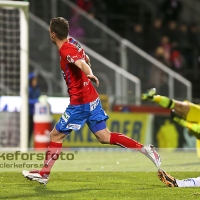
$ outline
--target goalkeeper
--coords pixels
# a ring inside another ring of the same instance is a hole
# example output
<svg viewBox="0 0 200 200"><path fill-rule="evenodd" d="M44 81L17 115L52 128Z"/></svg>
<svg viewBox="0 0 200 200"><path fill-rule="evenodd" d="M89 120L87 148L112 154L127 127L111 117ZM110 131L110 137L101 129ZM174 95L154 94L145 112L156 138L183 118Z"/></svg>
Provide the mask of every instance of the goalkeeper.
<svg viewBox="0 0 200 200"><path fill-rule="evenodd" d="M174 100L164 96L156 95L156 90L157 89L153 88L146 93L142 94L142 99L145 100L149 100L156 103L161 106L165 108L168 108L172 110L171 115L172 119L182 126L187 128L191 131L189 132L194 135L197 139L197 147L200 147L200 106L186 101L181 102L181 101ZM179 180L166 173L164 170L160 169L158 171L158 178L165 184L170 187L200 187L200 177L194 178L188 178L183 180ZM198 157L200 157L200 148L197 148Z"/></svg>
<svg viewBox="0 0 200 200"><path fill-rule="evenodd" d="M152 102L154 102L161 106L172 110L171 115L172 119L182 126L188 128L191 134L195 136L197 139L196 144L198 157L200 157L200 106L187 101L180 101L174 100L164 96L158 95L156 95L156 90L157 89L153 88L142 94L142 99L144 100L148 100Z"/></svg>

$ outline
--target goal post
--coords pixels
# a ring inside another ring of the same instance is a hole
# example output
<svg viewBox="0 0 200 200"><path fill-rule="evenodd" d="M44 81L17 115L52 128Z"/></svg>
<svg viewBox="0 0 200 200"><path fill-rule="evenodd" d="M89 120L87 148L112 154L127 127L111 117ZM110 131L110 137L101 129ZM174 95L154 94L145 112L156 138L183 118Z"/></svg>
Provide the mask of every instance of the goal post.
<svg viewBox="0 0 200 200"><path fill-rule="evenodd" d="M3 113L1 109L0 111L1 116L0 121L0 147L13 147L20 148L21 151L27 151L28 145L28 63L28 55L29 57L28 45L29 41L28 36L28 24L29 2L11 1L0 1L0 67L0 98L6 97L7 96L16 96L20 97L20 106L19 110L15 109L10 111L6 106Z"/></svg>

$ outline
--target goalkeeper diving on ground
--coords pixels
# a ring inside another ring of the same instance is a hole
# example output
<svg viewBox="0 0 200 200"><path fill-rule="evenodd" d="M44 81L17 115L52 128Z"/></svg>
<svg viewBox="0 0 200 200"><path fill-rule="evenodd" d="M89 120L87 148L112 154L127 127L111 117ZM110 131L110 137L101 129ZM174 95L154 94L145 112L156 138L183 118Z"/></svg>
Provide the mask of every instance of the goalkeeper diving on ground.
<svg viewBox="0 0 200 200"><path fill-rule="evenodd" d="M196 144L198 157L200 157L200 106L187 101L183 101L183 102L171 99L165 96L157 95L156 94L156 90L157 89L153 88L142 94L142 99L157 103L159 105L165 108L171 109L171 115L172 119L180 125L189 129L190 134L194 135L197 139L197 140ZM181 180L175 178L170 175L160 168L158 171L158 178L165 184L170 187L200 187L200 177L194 178L189 178Z"/></svg>
<svg viewBox="0 0 200 200"><path fill-rule="evenodd" d="M200 106L187 101L180 101L168 98L169 97L158 95L156 95L156 90L157 89L153 88L142 94L142 100L148 100L156 103L162 107L166 108L171 109L171 118L180 125L189 129L189 133L195 136L197 140L196 141L196 145L198 157L200 158Z"/></svg>

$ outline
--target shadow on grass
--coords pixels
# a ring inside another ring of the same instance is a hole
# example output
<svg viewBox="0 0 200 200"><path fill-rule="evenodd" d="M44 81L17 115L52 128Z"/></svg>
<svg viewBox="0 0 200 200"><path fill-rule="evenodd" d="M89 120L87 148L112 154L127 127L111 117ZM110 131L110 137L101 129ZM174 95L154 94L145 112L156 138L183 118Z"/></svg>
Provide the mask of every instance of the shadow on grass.
<svg viewBox="0 0 200 200"><path fill-rule="evenodd" d="M133 180L133 185L130 181L131 174L127 174L124 178L128 181L125 183L120 182L121 178L126 174L116 174L112 175L112 173L107 173L81 174L83 173L78 174L76 178L69 176L67 182L64 175L60 176L59 174L55 174L52 178L52 180L47 186L41 185L35 181L29 181L23 178L21 174L17 173L9 174L11 173L3 173L2 176L2 180L0 190L0 199L59 199L57 198L64 199L76 199L77 195L79 197L87 195L93 195L94 193L103 194L101 193L116 194L116 189L121 193L123 193L123 187L125 190L127 184L129 188L131 184L131 193L133 193L137 190L142 191L146 190L146 192L154 190L157 188L162 188L166 186L162 185L159 185L159 179L157 183L153 182L153 187L152 187L150 179L145 186L143 181L135 183L134 179L138 177L142 180L142 176L132 174L131 180ZM99 179L91 179L95 176L94 175L102 178ZM108 181L106 185L101 181ZM148 173L145 175L150 175L153 173ZM110 175L111 179L107 176ZM83 179L79 179L79 175L81 178Z"/></svg>
<svg viewBox="0 0 200 200"><path fill-rule="evenodd" d="M35 194L22 194L14 195L10 194L8 195L0 196L0 200L1 198L4 199L23 199L21 198L27 199L31 198L38 199L36 198L46 199L50 199L59 198L57 197L63 198L60 196L65 195L65 198L67 198L67 194L78 194L83 193L84 196L86 191L91 191L91 188L85 189L81 189L65 190L61 191L57 190L52 190L46 187L47 186L34 186ZM97 188L92 188L92 190L103 190L105 189Z"/></svg>

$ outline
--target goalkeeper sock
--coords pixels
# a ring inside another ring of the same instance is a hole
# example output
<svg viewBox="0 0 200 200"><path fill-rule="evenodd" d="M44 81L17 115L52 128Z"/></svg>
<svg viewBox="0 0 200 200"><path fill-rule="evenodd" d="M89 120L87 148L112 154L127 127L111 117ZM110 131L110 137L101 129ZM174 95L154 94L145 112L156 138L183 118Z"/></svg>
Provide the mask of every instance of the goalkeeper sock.
<svg viewBox="0 0 200 200"><path fill-rule="evenodd" d="M165 108L170 108L170 109L174 108L174 104L176 104L173 102L175 101L167 97L158 95L154 95L151 101L156 103Z"/></svg>
<svg viewBox="0 0 200 200"><path fill-rule="evenodd" d="M135 150L141 150L143 146L143 145L136 141L130 138L123 134L119 133L112 132L111 135L110 140L110 144L114 145L118 145L124 148L127 148Z"/></svg>
<svg viewBox="0 0 200 200"><path fill-rule="evenodd" d="M62 146L62 143L58 143L50 141L48 149L46 152L46 154L44 162L44 167L39 171L41 172L39 172L41 176L44 176L44 174L49 175L52 167L53 166L55 162L58 158L60 154Z"/></svg>

